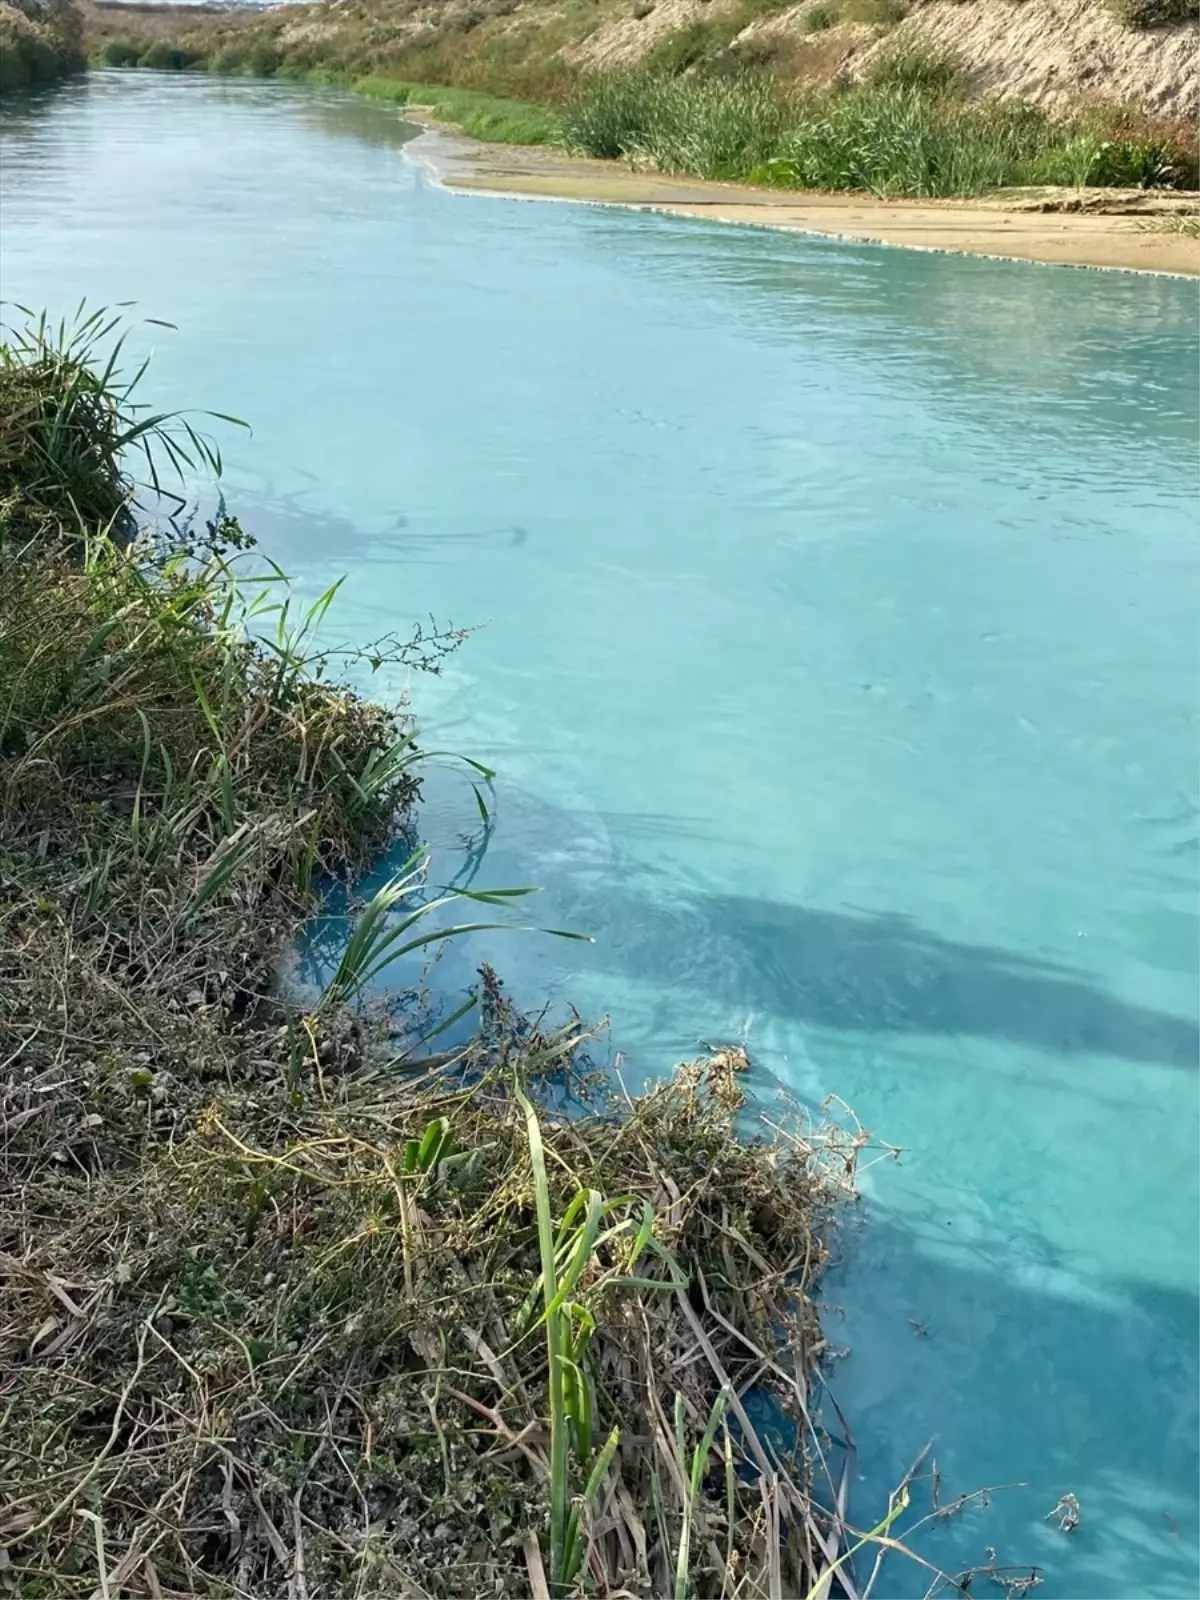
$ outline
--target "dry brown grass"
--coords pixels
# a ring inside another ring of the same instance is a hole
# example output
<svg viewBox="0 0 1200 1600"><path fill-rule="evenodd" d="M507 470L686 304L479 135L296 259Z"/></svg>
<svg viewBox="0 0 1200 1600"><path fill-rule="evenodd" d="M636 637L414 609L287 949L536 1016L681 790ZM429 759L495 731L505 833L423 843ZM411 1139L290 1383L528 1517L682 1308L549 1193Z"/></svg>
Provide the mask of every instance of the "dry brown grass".
<svg viewBox="0 0 1200 1600"><path fill-rule="evenodd" d="M652 1207L656 1250L639 1269L660 1288L626 1287L630 1233L598 1250L577 1292L582 1315L596 1319L586 1363L600 1430L619 1427L622 1441L588 1519L587 1587L591 1593L669 1594L685 1507L672 1418L680 1395L690 1451L724 1383L736 1394L694 1508L690 1585L701 1594L807 1593L840 1536L811 1502L810 1474L823 1446L808 1421L809 1384L823 1347L808 1298L824 1263L827 1210L850 1180L854 1146L790 1137L767 1147L737 1137L739 1056L725 1051L642 1098L616 1100L570 1076L579 1032L549 1037L493 1015L484 1040L453 1064L388 1081L324 1037L291 1069L281 1060L229 1082L214 1051L197 1096L154 1038L147 1063L107 1060L106 1092L81 1080L68 1056L16 1075L6 1098L6 1174L19 1198L3 1254L6 1445L0 1460L0 1516L14 1573L29 1594L90 1593L100 1580L99 1528L110 1586L118 1569L128 1594L536 1594L548 1479L545 1348L526 1306L539 1272L529 1152L510 1084L541 1053L577 1091L573 1119L543 1113L557 1221L581 1185L620 1200L610 1226ZM446 1116L457 1156L427 1175L403 1173L405 1142ZM756 1430L740 1398L778 1417L768 1435Z"/></svg>

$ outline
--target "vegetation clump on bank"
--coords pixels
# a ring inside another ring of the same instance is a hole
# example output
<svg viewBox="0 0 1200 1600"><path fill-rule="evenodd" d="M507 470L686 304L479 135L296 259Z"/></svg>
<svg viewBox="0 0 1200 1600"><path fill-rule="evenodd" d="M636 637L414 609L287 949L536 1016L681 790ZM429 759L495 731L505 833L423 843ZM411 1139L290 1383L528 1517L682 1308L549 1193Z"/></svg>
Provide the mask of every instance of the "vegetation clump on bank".
<svg viewBox="0 0 1200 1600"><path fill-rule="evenodd" d="M0 0L0 92L48 81L82 71L86 67L82 18L72 0Z"/></svg>
<svg viewBox="0 0 1200 1600"><path fill-rule="evenodd" d="M915 52L897 53L879 63L865 83L807 93L759 76L715 77L638 72L600 75L584 83L562 109L563 142L579 154L638 162L660 171L810 190L860 190L883 196L969 196L997 188L1034 185L1196 188L1198 157L1185 129L1168 128L1111 108L1082 110L1073 117L1053 117L1026 102L967 98L951 59Z"/></svg>
<svg viewBox="0 0 1200 1600"><path fill-rule="evenodd" d="M483 141L524 145L558 143L560 139L559 119L549 107L535 103L503 98L468 89L405 82L382 76L367 76L353 84L356 93L398 104L426 109L438 120L452 124L469 136Z"/></svg>
<svg viewBox="0 0 1200 1600"><path fill-rule="evenodd" d="M101 345L112 326L91 317L76 340L39 325L0 348L0 1213L0 1573L24 1595L693 1595L809 1594L856 1541L837 1513L816 1506L840 1504L808 1400L823 1348L812 1300L863 1135L808 1130L786 1105L756 1131L740 1086L746 1057L724 1049L639 1096L588 1073L580 1023L557 1028L516 1015L485 968L470 1043L439 1055L394 1010L359 1004L361 983L390 956L452 935L431 917L419 861L352 921L341 963L323 992L301 1005L277 979L278 962L330 879L354 873L410 822L422 760L407 722L340 683L312 634L331 597L299 614L275 570L237 576L244 535L225 519L194 540L132 540L135 490L123 464L140 448L145 479L211 453L186 422L141 414ZM433 664L450 639L375 643L369 657ZM509 896L477 894L494 919Z"/></svg>
<svg viewBox="0 0 1200 1600"><path fill-rule="evenodd" d="M1126 26L1140 30L1150 30L1186 23L1200 16L1200 0L1107 0L1110 9Z"/></svg>

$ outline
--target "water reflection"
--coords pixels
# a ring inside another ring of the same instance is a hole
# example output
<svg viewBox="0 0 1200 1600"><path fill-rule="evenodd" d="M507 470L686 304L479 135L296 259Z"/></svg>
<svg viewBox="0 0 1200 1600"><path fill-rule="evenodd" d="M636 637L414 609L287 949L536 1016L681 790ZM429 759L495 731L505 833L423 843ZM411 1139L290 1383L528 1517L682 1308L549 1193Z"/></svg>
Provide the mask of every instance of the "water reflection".
<svg viewBox="0 0 1200 1600"><path fill-rule="evenodd" d="M15 173L23 162L36 152L40 141L47 136L53 137L56 117L66 110L68 114L77 114L89 91L89 74L20 89L6 90L0 97L0 138L3 142L5 164L10 164L10 173Z"/></svg>
<svg viewBox="0 0 1200 1600"><path fill-rule="evenodd" d="M693 291L710 302L715 322L736 325L748 338L778 340L782 335L824 350L861 351L883 382L918 382L930 386L949 415L978 427L994 409L1005 422L1018 413L1034 441L1070 443L1081 431L1124 452L1138 439L1178 451L1180 462L1195 465L1196 393L1191 377L1199 347L1191 294L1169 277L1054 268L905 251L903 277L893 270L895 251L808 237L798 249L796 238L714 225L706 229L703 267L697 255ZM635 270L680 280L680 245L697 223L655 218ZM589 239L603 252L627 251L628 228L600 211L589 217ZM1147 473L1152 463L1124 454L1122 468L1135 476ZM1120 339L1120 365L1110 359L1114 334ZM1096 329L1108 323L1102 342Z"/></svg>
<svg viewBox="0 0 1200 1600"><path fill-rule="evenodd" d="M85 75L4 93L0 103L0 127L7 139L28 132L66 105L98 107L118 96L127 103L134 95L157 99L163 94L162 75L134 69L93 70ZM309 128L321 134L379 148L401 149L422 132L418 125L404 120L398 107L349 94L312 89L288 95L285 113L297 126ZM287 88L272 81L240 77L219 77L196 72L180 74L171 80L170 91L178 100L190 93L219 98L222 103L245 114L264 113L277 120Z"/></svg>
<svg viewBox="0 0 1200 1600"><path fill-rule="evenodd" d="M309 101L297 103L295 114L301 124L336 138L353 140L365 145L383 148L400 149L421 133L419 125L405 121L397 107L349 95L327 96L314 96ZM273 105L271 114L277 114Z"/></svg>

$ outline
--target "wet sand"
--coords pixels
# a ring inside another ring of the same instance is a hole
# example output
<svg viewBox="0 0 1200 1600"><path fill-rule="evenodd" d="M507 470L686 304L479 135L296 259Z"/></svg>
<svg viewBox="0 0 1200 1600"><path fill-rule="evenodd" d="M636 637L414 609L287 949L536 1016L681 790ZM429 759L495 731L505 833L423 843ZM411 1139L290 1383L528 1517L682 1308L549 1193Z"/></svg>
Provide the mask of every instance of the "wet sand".
<svg viewBox="0 0 1200 1600"><path fill-rule="evenodd" d="M909 247L1056 264L1194 276L1200 274L1200 240L1181 231L1181 223L1197 214L1197 196L1108 190L1015 190L966 201L884 201L860 194L793 193L640 172L618 163L574 158L550 149L484 144L439 127L431 127L408 148L413 159L450 188L546 200L553 199L620 206L743 225Z"/></svg>

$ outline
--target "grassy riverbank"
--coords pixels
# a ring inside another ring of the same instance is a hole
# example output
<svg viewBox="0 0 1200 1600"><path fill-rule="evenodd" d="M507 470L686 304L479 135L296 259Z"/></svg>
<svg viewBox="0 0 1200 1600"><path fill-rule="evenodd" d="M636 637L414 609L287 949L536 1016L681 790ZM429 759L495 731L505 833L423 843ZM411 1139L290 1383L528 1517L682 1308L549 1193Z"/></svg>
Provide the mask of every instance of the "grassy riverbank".
<svg viewBox="0 0 1200 1600"><path fill-rule="evenodd" d="M356 93L400 105L424 108L438 121L455 127L471 137L484 141L528 146L561 142L560 119L552 108L532 102L512 100L469 89L406 82L373 74L352 84Z"/></svg>
<svg viewBox="0 0 1200 1600"><path fill-rule="evenodd" d="M584 83L562 109L563 143L579 154L634 162L664 172L803 190L863 191L883 196L971 196L1016 186L1197 187L1197 156L1183 129L1168 128L1116 108L1090 108L1057 118L1025 103L970 98L951 58L909 52L883 56L863 83L807 93L765 78L637 73L604 76Z"/></svg>
<svg viewBox="0 0 1200 1600"><path fill-rule="evenodd" d="M851 71L817 71L816 59L783 49L782 10L770 0L739 0L666 28L653 23L654 5L636 5L631 18L605 9L496 1L470 9L450 3L434 17L366 3L329 12L287 6L262 14L229 14L92 6L88 13L91 57L110 65L207 70L225 74L333 78L378 97L428 106L437 118L485 141L562 145L570 151L668 173L795 189L869 192L883 196L972 196L1016 186L1196 188L1200 175L1195 117L1150 116L1125 103L1105 105L1092 97L1042 107L1018 96L980 94L977 79L954 50L902 27L909 8L889 0L817 5L804 13L801 39L810 43L843 26L864 35ZM643 45L628 30L651 28ZM605 39L618 51L610 60L598 42Z"/></svg>
<svg viewBox="0 0 1200 1600"><path fill-rule="evenodd" d="M347 878L415 824L422 756L405 717L346 686L313 635L334 597L301 611L276 572L240 573L245 536L226 520L196 538L128 542L138 476L168 483L171 459L202 465L210 449L185 421L136 413L95 320L72 342L38 327L0 347L0 1106L4 1233L0 1243L0 1548L6 1580L24 1595L317 1595L809 1594L854 1535L813 1503L822 1445L808 1424L808 1386L824 1349L812 1305L837 1204L848 1192L858 1140L803 1132L748 1139L741 1052L725 1050L632 1099L587 1076L584 1029L527 1023L482 973L472 1042L449 1055L408 1010L359 1004L359 986L388 957L441 940L419 852L391 887L348 921L346 956L321 993L295 998L277 981L278 960L316 906L319 882ZM433 666L454 638L373 641L360 656ZM443 905L453 924L507 922L509 894Z"/></svg>
<svg viewBox="0 0 1200 1600"><path fill-rule="evenodd" d="M84 70L86 63L83 41L83 19L71 0L0 0L0 92L46 82Z"/></svg>
<svg viewBox="0 0 1200 1600"><path fill-rule="evenodd" d="M807 191L862 191L882 196L965 197L1013 187L1195 188L1200 180L1196 152L1183 128L1154 122L1122 108L1091 108L1057 119L1027 104L968 97L965 82L951 59L926 53L900 52L880 59L865 83L807 93L767 76L656 72L613 73L586 78L556 107L504 99L475 90L409 83L374 74L353 84L357 93L427 109L436 119L480 140L521 145L556 144L577 155L627 162L642 170Z"/></svg>

